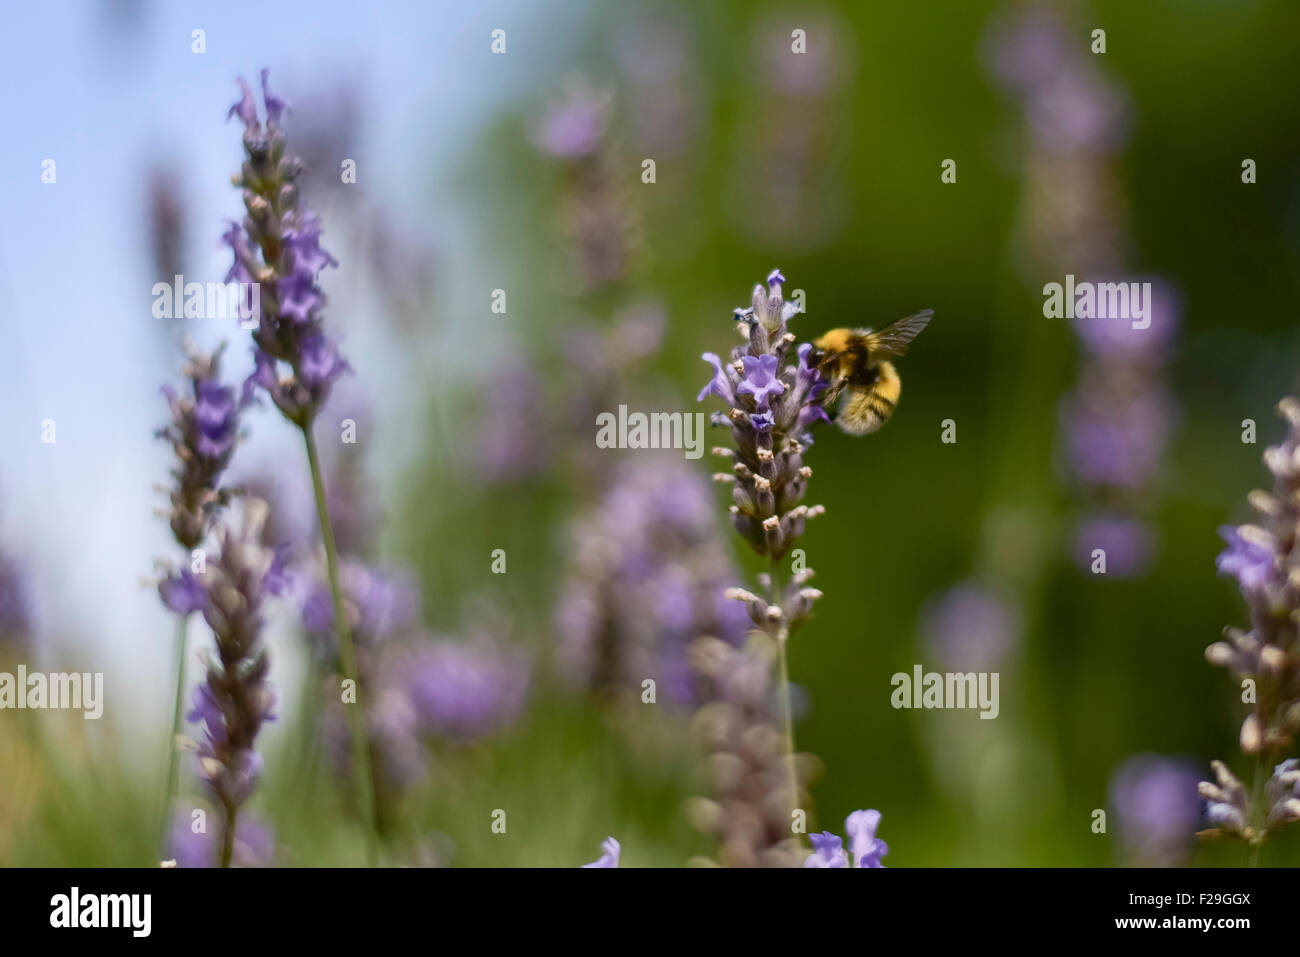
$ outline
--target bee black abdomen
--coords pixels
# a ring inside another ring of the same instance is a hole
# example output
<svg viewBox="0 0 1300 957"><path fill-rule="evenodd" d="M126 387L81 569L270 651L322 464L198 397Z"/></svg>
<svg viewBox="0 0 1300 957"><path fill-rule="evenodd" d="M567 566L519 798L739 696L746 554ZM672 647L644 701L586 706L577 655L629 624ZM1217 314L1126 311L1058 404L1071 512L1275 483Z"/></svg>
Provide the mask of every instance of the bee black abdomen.
<svg viewBox="0 0 1300 957"><path fill-rule="evenodd" d="M873 385L880 379L880 372L879 367L875 365L870 366L858 366L848 377L848 381L851 385L859 387L865 387Z"/></svg>

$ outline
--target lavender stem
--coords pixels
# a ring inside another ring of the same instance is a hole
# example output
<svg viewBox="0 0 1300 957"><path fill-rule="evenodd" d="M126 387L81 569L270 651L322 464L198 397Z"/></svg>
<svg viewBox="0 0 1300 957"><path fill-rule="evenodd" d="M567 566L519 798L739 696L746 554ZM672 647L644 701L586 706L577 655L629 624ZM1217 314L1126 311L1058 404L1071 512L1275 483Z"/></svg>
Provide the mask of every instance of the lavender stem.
<svg viewBox="0 0 1300 957"><path fill-rule="evenodd" d="M222 849L220 863L220 867L224 869L230 868L232 863L238 812L238 805L228 801L226 805L226 811L222 842Z"/></svg>
<svg viewBox="0 0 1300 957"><path fill-rule="evenodd" d="M799 796L795 759L792 705L787 650L789 631L788 625L783 621L777 636L780 690L782 703L785 743L785 763L791 810L798 810ZM773 605L780 605L782 594L777 575L778 564L776 560L771 560L769 581L770 589L770 600Z"/></svg>
<svg viewBox="0 0 1300 957"><path fill-rule="evenodd" d="M176 648L176 685L171 729L168 739L167 783L162 816L162 837L164 852L166 851L171 810L176 798L179 778L179 755L178 740L182 732L183 704L186 672L188 615L177 615Z"/></svg>
<svg viewBox="0 0 1300 957"><path fill-rule="evenodd" d="M1262 807L1261 794L1261 783L1263 778L1264 760L1263 752L1257 753L1251 792L1250 812L1252 816L1252 823L1257 830L1257 839L1250 841L1247 860L1247 868L1257 868L1263 841L1264 825L1267 815L1266 810Z"/></svg>
<svg viewBox="0 0 1300 957"><path fill-rule="evenodd" d="M314 439L309 425L302 427L308 456L321 532L326 555L327 571L332 595L343 677L352 681L357 695L356 702L345 708L350 728L354 767L361 796L362 814L367 826L367 846L369 866L376 866L378 857L377 839L378 831L374 785L366 739L359 684L356 671L354 651L339 579L336 547L327 507L321 469Z"/></svg>

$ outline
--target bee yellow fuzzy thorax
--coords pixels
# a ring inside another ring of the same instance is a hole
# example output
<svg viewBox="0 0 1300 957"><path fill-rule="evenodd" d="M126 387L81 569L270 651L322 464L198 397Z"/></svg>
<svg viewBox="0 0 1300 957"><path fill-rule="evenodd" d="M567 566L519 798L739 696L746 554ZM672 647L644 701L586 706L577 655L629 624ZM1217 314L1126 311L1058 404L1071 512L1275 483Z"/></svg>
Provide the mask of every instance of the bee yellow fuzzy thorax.
<svg viewBox="0 0 1300 957"><path fill-rule="evenodd" d="M828 331L813 343L816 348L824 352L839 352L846 348L851 338L858 334L855 330L848 328L841 328Z"/></svg>

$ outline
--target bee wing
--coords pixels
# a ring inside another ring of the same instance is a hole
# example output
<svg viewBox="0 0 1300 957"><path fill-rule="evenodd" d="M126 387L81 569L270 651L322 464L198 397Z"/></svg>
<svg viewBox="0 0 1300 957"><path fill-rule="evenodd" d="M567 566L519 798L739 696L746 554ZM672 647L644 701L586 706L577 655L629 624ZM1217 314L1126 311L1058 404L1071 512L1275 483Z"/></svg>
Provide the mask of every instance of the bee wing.
<svg viewBox="0 0 1300 957"><path fill-rule="evenodd" d="M910 343L926 326L933 316L933 309L927 309L912 315L901 319L877 331L864 335L864 341L873 355L900 356L905 354Z"/></svg>

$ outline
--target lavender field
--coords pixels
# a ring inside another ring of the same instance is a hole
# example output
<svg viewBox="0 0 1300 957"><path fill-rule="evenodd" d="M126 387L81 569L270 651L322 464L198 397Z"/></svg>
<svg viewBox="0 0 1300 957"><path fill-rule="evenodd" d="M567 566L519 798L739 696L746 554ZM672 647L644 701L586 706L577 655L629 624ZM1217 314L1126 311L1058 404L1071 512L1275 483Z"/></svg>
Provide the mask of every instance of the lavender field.
<svg viewBox="0 0 1300 957"><path fill-rule="evenodd" d="M316 867L1294 867L1300 858L1300 493L1300 153L1294 3L1001 1L884 5L836 2L169 3L64 1L10 9L0 48L5 139L0 154L0 862L0 866L263 868Z"/></svg>

